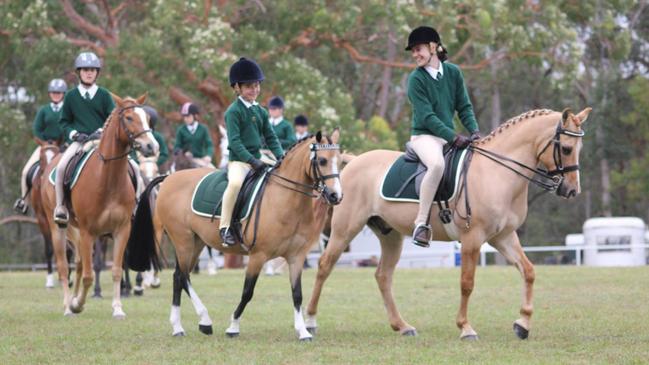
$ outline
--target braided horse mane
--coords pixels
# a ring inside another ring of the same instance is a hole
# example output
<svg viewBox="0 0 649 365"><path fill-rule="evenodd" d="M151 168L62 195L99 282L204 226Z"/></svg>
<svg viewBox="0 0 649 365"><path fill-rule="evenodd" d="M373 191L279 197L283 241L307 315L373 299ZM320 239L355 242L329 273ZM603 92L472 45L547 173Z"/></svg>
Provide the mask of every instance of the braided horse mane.
<svg viewBox="0 0 649 365"><path fill-rule="evenodd" d="M475 142L477 144L485 144L489 142L493 139L511 126L523 121L536 117L550 114L556 112L549 109L536 109L521 114L508 120L479 141Z"/></svg>
<svg viewBox="0 0 649 365"><path fill-rule="evenodd" d="M284 159L288 156L289 152L290 152L294 151L297 147L301 145L306 141L313 137L315 135L311 134L308 134L308 135L302 138L286 150L284 156L280 159L278 159L276 164L272 167L275 169L279 168ZM328 143L332 144L332 141L330 137L323 134L322 133L322 137L327 139Z"/></svg>

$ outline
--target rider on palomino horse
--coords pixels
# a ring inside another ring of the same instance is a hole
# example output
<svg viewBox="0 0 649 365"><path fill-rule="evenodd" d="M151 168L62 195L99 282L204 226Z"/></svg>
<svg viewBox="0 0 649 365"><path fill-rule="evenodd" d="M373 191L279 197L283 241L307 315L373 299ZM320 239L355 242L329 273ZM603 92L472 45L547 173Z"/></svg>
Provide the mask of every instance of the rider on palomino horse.
<svg viewBox="0 0 649 365"><path fill-rule="evenodd" d="M34 151L24 167L21 176L21 197L14 203L14 209L20 213L25 214L27 213L28 206L25 200L27 192L27 175L30 169L40 158L40 145L49 141L61 141L63 133L60 127L59 122L63 100L67 87L65 81L61 79L52 79L48 86L48 95L51 102L40 107L33 123L33 133L39 145Z"/></svg>
<svg viewBox="0 0 649 365"><path fill-rule="evenodd" d="M268 112L256 102L260 92L260 84L264 79L264 75L258 64L243 57L231 66L229 74L230 85L238 95L237 99L229 106L225 114L225 121L227 130L229 155L228 172L228 185L223 195L222 212L219 232L225 246L233 246L236 242L235 236L229 228L234 206L239 192L246 176L251 169L262 171L267 166L260 160L261 156L260 150L264 141L275 157L280 160L284 152L270 123Z"/></svg>
<svg viewBox="0 0 649 365"><path fill-rule="evenodd" d="M408 97L413 109L411 146L427 169L422 181L419 207L413 234L414 244L427 248L432 237L432 229L428 222L433 201L436 191L444 172L445 163L443 155L443 148L446 143L451 143L458 148L466 148L473 140L481 138L472 105L467 93L462 73L458 66L444 61L447 59L447 52L441 42L438 32L432 27L421 26L411 31L405 51L410 51L418 67L408 77ZM470 138L455 132L453 121L456 110L463 125L471 134Z"/></svg>
<svg viewBox="0 0 649 365"><path fill-rule="evenodd" d="M185 102L181 108L181 114L185 124L177 128L175 144L174 149L174 153L179 150L191 152L193 161L200 167L205 167L216 168L212 163L212 157L214 153L213 144L208 128L205 125L198 122L199 109L196 105L190 102Z"/></svg>

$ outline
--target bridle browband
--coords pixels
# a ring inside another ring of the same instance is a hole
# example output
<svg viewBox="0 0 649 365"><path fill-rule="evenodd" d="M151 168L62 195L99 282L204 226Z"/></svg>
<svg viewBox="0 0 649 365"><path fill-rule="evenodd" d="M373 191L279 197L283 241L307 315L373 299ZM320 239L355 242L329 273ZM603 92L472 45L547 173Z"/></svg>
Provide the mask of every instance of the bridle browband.
<svg viewBox="0 0 649 365"><path fill-rule="evenodd" d="M124 120L124 112L127 110L136 108L142 106L138 104L136 104L129 106L120 108L118 112L118 119L120 124L127 136L129 143L129 149L124 153L113 157L107 158L99 151L98 152L99 159L104 162L112 161L121 159L129 155L135 148L136 143L136 138L142 135L153 131L150 129L146 129L134 134L126 127L126 123Z"/></svg>

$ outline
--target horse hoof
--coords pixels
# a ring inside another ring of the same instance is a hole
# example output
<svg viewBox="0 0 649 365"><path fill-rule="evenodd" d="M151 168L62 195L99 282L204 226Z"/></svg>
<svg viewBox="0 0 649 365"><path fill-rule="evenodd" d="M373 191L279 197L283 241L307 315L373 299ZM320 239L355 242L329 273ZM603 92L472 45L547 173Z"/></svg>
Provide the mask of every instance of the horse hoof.
<svg viewBox="0 0 649 365"><path fill-rule="evenodd" d="M102 293L94 293L92 296L92 298L98 299L102 299L104 297L100 294Z"/></svg>
<svg viewBox="0 0 649 365"><path fill-rule="evenodd" d="M64 316L67 317L71 317L75 316L75 312L74 314L71 310L67 309L64 312Z"/></svg>
<svg viewBox="0 0 649 365"><path fill-rule="evenodd" d="M473 334L469 335L467 335L461 338L462 341L478 341L479 339L477 335Z"/></svg>
<svg viewBox="0 0 649 365"><path fill-rule="evenodd" d="M526 329L517 323L515 322L513 325L513 330L519 339L524 340L528 338L529 334L529 330Z"/></svg>
<svg viewBox="0 0 649 365"><path fill-rule="evenodd" d="M160 283L154 284L152 283L150 286L151 288L156 289L160 288L161 284Z"/></svg>
<svg viewBox="0 0 649 365"><path fill-rule="evenodd" d="M300 338L299 341L304 343L305 342L312 342L313 340L313 338L311 337L306 337L304 338Z"/></svg>
<svg viewBox="0 0 649 365"><path fill-rule="evenodd" d="M413 336L413 337L418 335L416 330L414 329L410 329L405 331L402 333L402 336Z"/></svg>
<svg viewBox="0 0 649 365"><path fill-rule="evenodd" d="M199 323L199 331L204 334L207 335L211 335L213 334L213 330L212 325L200 325Z"/></svg>
<svg viewBox="0 0 649 365"><path fill-rule="evenodd" d="M182 332L175 333L174 332L173 337L185 337L185 332L181 331Z"/></svg>
<svg viewBox="0 0 649 365"><path fill-rule="evenodd" d="M239 336L239 333L238 332L234 332L230 333L231 332L226 332L227 337L230 338L235 338Z"/></svg>
<svg viewBox="0 0 649 365"><path fill-rule="evenodd" d="M134 295L137 296L143 296L144 292L144 290L142 289L135 289L133 292Z"/></svg>
<svg viewBox="0 0 649 365"><path fill-rule="evenodd" d="M70 305L70 309L72 313L77 314L81 313L83 310L83 306L79 305L78 301L75 297L72 301L72 302Z"/></svg>
<svg viewBox="0 0 649 365"><path fill-rule="evenodd" d="M317 332L317 327L307 327L306 330L313 336L315 336Z"/></svg>

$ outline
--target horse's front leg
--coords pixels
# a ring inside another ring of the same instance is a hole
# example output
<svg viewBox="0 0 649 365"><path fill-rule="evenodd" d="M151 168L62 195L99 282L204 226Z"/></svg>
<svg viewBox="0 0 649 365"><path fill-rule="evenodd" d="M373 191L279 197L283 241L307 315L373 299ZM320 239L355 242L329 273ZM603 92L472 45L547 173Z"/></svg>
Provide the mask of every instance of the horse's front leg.
<svg viewBox="0 0 649 365"><path fill-rule="evenodd" d="M114 235L113 262L112 270L113 288L113 299L112 303L113 313L113 318L118 319L124 319L126 315L122 308L121 297L121 281L123 269L123 263L124 253L129 235L130 231L130 222L127 223L118 228Z"/></svg>
<svg viewBox="0 0 649 365"><path fill-rule="evenodd" d="M312 341L312 334L307 330L301 306L303 297L302 296L301 276L305 258L305 256L301 256L299 257L292 257L287 259L290 274L289 277L292 293L294 312L294 327L300 341Z"/></svg>
<svg viewBox="0 0 649 365"><path fill-rule="evenodd" d="M266 262L267 257L263 252L258 252L251 255L246 269L244 285L240 303L235 310L232 316L230 325L226 330L226 335L229 337L235 337L239 335L240 331L240 318L248 302L252 299L257 279L264 263Z"/></svg>
<svg viewBox="0 0 649 365"><path fill-rule="evenodd" d="M480 248L483 242L482 238L475 234L466 234L461 237L462 248L461 246L461 301L456 320L456 324L461 331L460 339L465 340L477 340L478 336L468 321L468 302L474 286L474 280L476 267L480 256Z"/></svg>
<svg viewBox="0 0 649 365"><path fill-rule="evenodd" d="M511 263L519 270L524 281L524 285L522 305L520 311L521 317L514 322L513 329L516 335L521 339L527 339L529 334L531 317L533 312L533 286L535 279L535 274L534 267L525 254L520 243L517 233L514 231L509 234L500 238L491 240L495 248Z"/></svg>

